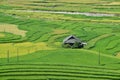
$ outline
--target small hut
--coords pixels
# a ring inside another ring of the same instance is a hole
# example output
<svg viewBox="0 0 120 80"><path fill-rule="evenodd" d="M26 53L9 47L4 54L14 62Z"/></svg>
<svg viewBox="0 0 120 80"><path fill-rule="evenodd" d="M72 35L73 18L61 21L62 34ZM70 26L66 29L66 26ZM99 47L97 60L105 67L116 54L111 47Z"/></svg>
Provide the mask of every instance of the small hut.
<svg viewBox="0 0 120 80"><path fill-rule="evenodd" d="M83 43L80 39L73 35L71 35L67 37L63 40L63 45L62 43L63 47L70 48L83 48L85 44L86 43Z"/></svg>

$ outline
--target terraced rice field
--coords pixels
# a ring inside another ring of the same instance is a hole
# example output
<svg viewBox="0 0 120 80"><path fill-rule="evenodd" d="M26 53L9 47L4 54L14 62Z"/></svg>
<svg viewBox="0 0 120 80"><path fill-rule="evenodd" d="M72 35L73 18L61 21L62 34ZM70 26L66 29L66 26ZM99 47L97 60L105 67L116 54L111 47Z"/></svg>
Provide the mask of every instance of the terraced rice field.
<svg viewBox="0 0 120 80"><path fill-rule="evenodd" d="M3 80L120 80L120 11L119 9L120 5L120 1L118 0L74 0L27 0L1 0L0 3L0 79ZM87 44L83 49L68 49L62 47L62 43L63 39L70 35L74 35ZM111 15L113 16L106 16Z"/></svg>
<svg viewBox="0 0 120 80"><path fill-rule="evenodd" d="M119 13L120 10L119 9L120 5L119 0L92 0L94 1L88 0L66 0L68 1L64 0L39 0L41 1L37 0L33 0L27 1L21 0L21 2L20 2L16 0L9 1L3 0L1 2L1 8L4 9L16 9L27 10L25 9L30 10L45 10L54 11L52 10L57 11L69 11L84 12L97 12L112 13Z"/></svg>
<svg viewBox="0 0 120 80"><path fill-rule="evenodd" d="M40 80L38 79L43 80L82 80L80 79L89 80L87 79L92 80L118 80L120 79L120 75L119 70L115 68L115 69L99 67L84 66L72 65L53 64L11 64L7 65L3 65L0 69L0 74L1 72L0 77L1 79L14 80Z"/></svg>

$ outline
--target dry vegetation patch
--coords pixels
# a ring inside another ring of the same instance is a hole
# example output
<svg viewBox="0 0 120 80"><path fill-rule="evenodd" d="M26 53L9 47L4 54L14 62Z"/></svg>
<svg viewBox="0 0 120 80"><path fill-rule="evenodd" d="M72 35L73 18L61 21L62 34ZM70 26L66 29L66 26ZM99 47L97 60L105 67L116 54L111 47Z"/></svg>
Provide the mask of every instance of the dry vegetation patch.
<svg viewBox="0 0 120 80"><path fill-rule="evenodd" d="M12 33L18 35L22 35L20 36L25 37L25 35L27 31L21 30L16 26L18 25L8 24L0 24L0 32L7 32Z"/></svg>
<svg viewBox="0 0 120 80"><path fill-rule="evenodd" d="M1 33L0 34L0 38L6 37L5 36L5 34Z"/></svg>
<svg viewBox="0 0 120 80"><path fill-rule="evenodd" d="M119 58L120 58L120 52L118 52L116 56Z"/></svg>
<svg viewBox="0 0 120 80"><path fill-rule="evenodd" d="M30 42L25 42L23 43L15 43L17 44L13 43L9 43L3 44L5 43L1 44L0 45L0 58L6 58L8 51L9 51L10 58L11 57L13 57L17 55L18 52L19 56L28 54L41 50L52 50L56 48L52 48L48 46L45 42L34 43Z"/></svg>
<svg viewBox="0 0 120 80"><path fill-rule="evenodd" d="M109 5L120 5L120 2L110 2L112 3L108 4Z"/></svg>
<svg viewBox="0 0 120 80"><path fill-rule="evenodd" d="M89 0L57 0L55 1L66 2L72 2L76 3L74 2L81 3L96 3L101 1L99 0L91 0L93 1Z"/></svg>

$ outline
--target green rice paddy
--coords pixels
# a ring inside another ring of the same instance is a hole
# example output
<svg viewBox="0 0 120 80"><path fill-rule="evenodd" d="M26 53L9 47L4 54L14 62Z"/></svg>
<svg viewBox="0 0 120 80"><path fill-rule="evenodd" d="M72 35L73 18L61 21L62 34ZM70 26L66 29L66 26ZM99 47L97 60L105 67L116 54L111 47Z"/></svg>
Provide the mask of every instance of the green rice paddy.
<svg viewBox="0 0 120 80"><path fill-rule="evenodd" d="M21 31L26 31L25 36L21 36L21 34L16 29L15 32L11 32L5 29L0 32L0 79L3 80L119 80L120 78L120 39L120 9L119 11L120 4L120 0L92 0L94 1L86 0L56 0L20 0L22 1L16 0L0 0L0 25L4 23L6 27L13 27L10 25L16 25L17 29ZM68 49L61 47L63 39L71 34L76 36L88 44L82 49ZM71 14L51 13L49 11L76 12L82 12L114 14L116 16L88 16L75 14ZM47 11L49 12L39 12L40 11ZM38 12L33 12L37 10Z"/></svg>

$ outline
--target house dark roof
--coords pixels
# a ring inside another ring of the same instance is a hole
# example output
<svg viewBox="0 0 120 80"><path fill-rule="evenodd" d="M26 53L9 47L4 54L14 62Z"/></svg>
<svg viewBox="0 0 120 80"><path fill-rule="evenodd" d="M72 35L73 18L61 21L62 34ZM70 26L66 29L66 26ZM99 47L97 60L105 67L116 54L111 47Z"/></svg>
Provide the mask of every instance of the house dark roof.
<svg viewBox="0 0 120 80"><path fill-rule="evenodd" d="M71 35L67 37L63 40L63 43L75 43L76 42L81 43L81 40L73 35Z"/></svg>

